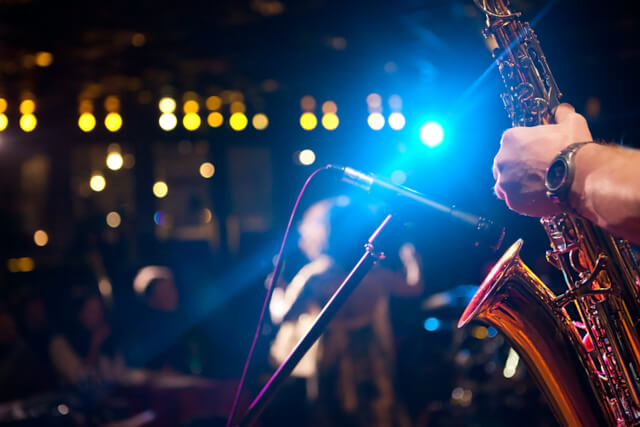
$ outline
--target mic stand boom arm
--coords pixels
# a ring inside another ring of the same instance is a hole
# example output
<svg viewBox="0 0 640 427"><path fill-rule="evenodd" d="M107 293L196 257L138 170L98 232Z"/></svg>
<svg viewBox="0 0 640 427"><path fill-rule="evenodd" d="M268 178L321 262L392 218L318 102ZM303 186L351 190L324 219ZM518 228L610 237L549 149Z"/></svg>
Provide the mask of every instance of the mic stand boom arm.
<svg viewBox="0 0 640 427"><path fill-rule="evenodd" d="M284 362L280 366L259 393L250 406L238 425L243 427L253 425L279 388L305 354L317 340L330 322L377 260L385 258L383 253L374 251L374 241L391 219L393 215L388 215L369 238L365 246L365 252L356 265L342 283L322 310L308 332L303 336Z"/></svg>

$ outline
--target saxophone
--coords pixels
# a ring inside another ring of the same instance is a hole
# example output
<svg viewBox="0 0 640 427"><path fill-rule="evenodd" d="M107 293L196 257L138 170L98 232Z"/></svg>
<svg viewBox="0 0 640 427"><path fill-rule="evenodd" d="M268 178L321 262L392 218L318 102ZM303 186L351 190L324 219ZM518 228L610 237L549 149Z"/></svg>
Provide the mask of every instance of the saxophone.
<svg viewBox="0 0 640 427"><path fill-rule="evenodd" d="M619 239L583 218L564 212L558 216L542 218L541 222L550 240L550 248L546 254L547 260L561 271L567 288L563 293L555 295L520 259L521 238L510 247L486 277L459 320L459 328L476 318L499 330L519 354L541 389L559 422L568 426L614 425L623 426L640 425L640 344L637 325L640 320L640 269L628 242ZM553 109L558 105L561 95L536 36L528 23L520 21L520 14L509 11L509 0L473 0L486 16L485 40L494 58L506 88L501 97L513 126L531 126L553 123Z"/></svg>

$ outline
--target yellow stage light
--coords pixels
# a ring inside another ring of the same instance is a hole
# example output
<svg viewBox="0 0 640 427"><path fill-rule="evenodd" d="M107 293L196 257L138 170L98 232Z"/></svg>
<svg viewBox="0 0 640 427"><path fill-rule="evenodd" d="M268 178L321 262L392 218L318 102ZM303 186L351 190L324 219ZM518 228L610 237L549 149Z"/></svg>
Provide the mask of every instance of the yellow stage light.
<svg viewBox="0 0 640 427"><path fill-rule="evenodd" d="M334 130L338 127L339 123L339 119L337 115L334 113L327 113L325 114L324 114L321 120L323 127L328 130Z"/></svg>
<svg viewBox="0 0 640 427"><path fill-rule="evenodd" d="M221 113L217 112L212 112L208 115L207 120L207 121L210 127L216 128L221 126L223 122L223 117Z"/></svg>
<svg viewBox="0 0 640 427"><path fill-rule="evenodd" d="M119 130L122 126L122 118L120 114L115 112L110 113L106 115L104 123L106 128L111 132L115 132Z"/></svg>
<svg viewBox="0 0 640 427"><path fill-rule="evenodd" d="M200 175L205 178L211 178L215 173L215 168L213 164L209 162L206 162L202 163L199 169Z"/></svg>
<svg viewBox="0 0 640 427"><path fill-rule="evenodd" d="M245 129L248 123L248 120L245 114L239 112L231 115L230 120L229 118L229 123L232 129L236 131L241 131Z"/></svg>
<svg viewBox="0 0 640 427"><path fill-rule="evenodd" d="M159 101L158 106L161 112L164 113L172 113L175 111L176 107L176 101L172 98L168 97L164 97Z"/></svg>
<svg viewBox="0 0 640 427"><path fill-rule="evenodd" d="M106 222L108 226L112 228L116 228L120 226L121 222L121 217L118 212L112 211L106 215Z"/></svg>
<svg viewBox="0 0 640 427"><path fill-rule="evenodd" d="M183 125L187 130L192 131L193 131L199 128L201 124L201 119L199 115L195 113L191 112L193 113L187 113L183 118Z"/></svg>
<svg viewBox="0 0 640 427"><path fill-rule="evenodd" d="M108 168L115 171L121 169L124 163L123 158L121 154L116 152L111 152L113 153L109 153L106 159L106 164Z"/></svg>
<svg viewBox="0 0 640 427"><path fill-rule="evenodd" d="M53 56L50 52L40 51L42 52L37 52L35 56L35 62L37 66L42 67L48 67L53 61Z"/></svg>
<svg viewBox="0 0 640 427"><path fill-rule="evenodd" d="M20 104L19 109L20 113L24 115L31 114L34 112L36 107L35 102L31 99L24 99Z"/></svg>
<svg viewBox="0 0 640 427"><path fill-rule="evenodd" d="M8 120L7 116L3 113L0 113L0 132L5 130L7 128L8 124Z"/></svg>
<svg viewBox="0 0 640 427"><path fill-rule="evenodd" d="M167 196L168 192L168 188L167 184L163 181L158 181L154 183L153 187L153 191L154 195L158 198L163 198Z"/></svg>
<svg viewBox="0 0 640 427"><path fill-rule="evenodd" d="M218 96L211 96L207 98L206 103L207 108L212 111L220 109L222 105L222 99Z"/></svg>
<svg viewBox="0 0 640 427"><path fill-rule="evenodd" d="M246 111L246 107L244 103L240 101L235 101L231 103L230 108L230 112L233 113L245 113Z"/></svg>
<svg viewBox="0 0 640 427"><path fill-rule="evenodd" d="M370 128L377 131L382 129L384 127L385 121L384 117L382 114L378 113L372 113L368 116L367 121Z"/></svg>
<svg viewBox="0 0 640 427"><path fill-rule="evenodd" d="M37 121L36 117L32 114L26 114L20 117L20 125L21 129L25 132L30 132L34 130L37 125Z"/></svg>
<svg viewBox="0 0 640 427"><path fill-rule="evenodd" d="M310 131L314 129L317 125L318 122L316 117L313 113L307 112L306 112L301 115L299 122L300 122L300 126L305 130Z"/></svg>
<svg viewBox="0 0 640 427"><path fill-rule="evenodd" d="M104 177L100 174L95 174L91 177L90 182L90 187L93 191L98 192L100 192L104 190L106 186L106 181Z"/></svg>
<svg viewBox="0 0 640 427"><path fill-rule="evenodd" d="M197 101L193 100L189 100L184 103L183 108L184 113L198 113L199 109L199 105Z"/></svg>
<svg viewBox="0 0 640 427"><path fill-rule="evenodd" d="M5 113L7 109L8 105L7 100L4 98L0 98L0 113Z"/></svg>
<svg viewBox="0 0 640 427"><path fill-rule="evenodd" d="M303 149L305 150L300 151L298 158L299 162L303 165L310 165L314 163L316 159L316 155L315 154L312 150L308 149Z"/></svg>
<svg viewBox="0 0 640 427"><path fill-rule="evenodd" d="M34 234L33 238L36 245L40 247L43 247L47 245L48 241L48 234L43 230L37 230Z"/></svg>
<svg viewBox="0 0 640 427"><path fill-rule="evenodd" d="M254 115L252 119L252 123L255 129L259 130L263 130L266 129L269 123L268 117L264 114L263 113L259 113Z"/></svg>
<svg viewBox="0 0 640 427"><path fill-rule="evenodd" d="M162 113L159 119L159 124L162 129L166 131L170 131L174 129L177 125L177 117L172 113Z"/></svg>
<svg viewBox="0 0 640 427"><path fill-rule="evenodd" d="M91 113L87 112L81 114L78 120L78 125L80 129L84 132L89 132L93 130L95 128L96 122L95 116Z"/></svg>

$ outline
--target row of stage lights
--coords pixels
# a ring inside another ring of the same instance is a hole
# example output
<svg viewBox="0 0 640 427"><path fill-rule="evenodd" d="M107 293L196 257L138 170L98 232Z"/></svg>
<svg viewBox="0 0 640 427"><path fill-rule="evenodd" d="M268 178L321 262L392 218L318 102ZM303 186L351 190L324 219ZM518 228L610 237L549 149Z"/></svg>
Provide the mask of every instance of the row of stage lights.
<svg viewBox="0 0 640 427"><path fill-rule="evenodd" d="M228 120L229 126L236 131L245 130L249 124L243 97L238 91L224 99L216 95L206 98L205 104L207 109L206 122L212 128L220 128L224 123L225 118L222 112L223 105L228 104L229 115ZM392 95L387 102L391 112L386 118L383 114L382 99L378 93L371 93L366 98L368 109L367 124L373 131L380 131L387 123L391 129L398 131L405 127L406 119L402 112L402 99L397 95ZM202 120L198 95L193 92L187 92L183 98L183 107L182 126L189 131L195 131L201 128ZM178 128L177 103L174 98L164 97L158 103L160 114L158 120L160 128L168 132ZM107 96L104 102L105 111L104 126L109 132L117 132L123 126L123 119L120 113L120 99L115 96ZM310 94L302 97L300 104L302 112L299 119L300 127L308 132L318 128L319 120L315 113L316 101ZM37 125L37 119L35 115L36 104L34 99L26 98L21 101L19 108L21 115L19 122L20 128L27 133L33 131ZM93 101L86 99L80 102L79 107L78 127L85 133L93 131L97 125ZM340 123L337 106L334 101L328 100L323 103L321 108L322 114L320 121L323 128L331 131L337 129ZM445 136L441 125L434 122L428 122L420 128L420 137L426 145L433 146L438 145ZM269 119L265 113L255 113L251 119L251 125L257 130L265 130L269 124ZM9 103L5 98L0 98L0 131L6 130L9 122L6 112Z"/></svg>

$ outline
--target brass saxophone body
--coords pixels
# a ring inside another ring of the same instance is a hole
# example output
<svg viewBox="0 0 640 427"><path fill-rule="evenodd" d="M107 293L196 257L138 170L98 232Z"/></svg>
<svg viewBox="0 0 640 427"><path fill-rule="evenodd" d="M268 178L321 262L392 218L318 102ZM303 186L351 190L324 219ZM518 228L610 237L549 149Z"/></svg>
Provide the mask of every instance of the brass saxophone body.
<svg viewBox="0 0 640 427"><path fill-rule="evenodd" d="M545 395L557 419L564 425L612 425L627 426L640 425L640 341L637 328L640 321L640 269L628 242L617 238L584 219L566 213L553 217L542 218L541 222L549 238L551 247L546 254L547 260L562 272L567 288L560 296L555 294L520 260L521 239L513 244L493 268L460 318L459 328L475 319L488 323L500 331L520 355ZM508 8L509 0L473 0L486 15L485 39L495 59L507 91L501 95L506 110L514 126L533 126L553 122L552 109L557 106L561 95L533 30Z"/></svg>

